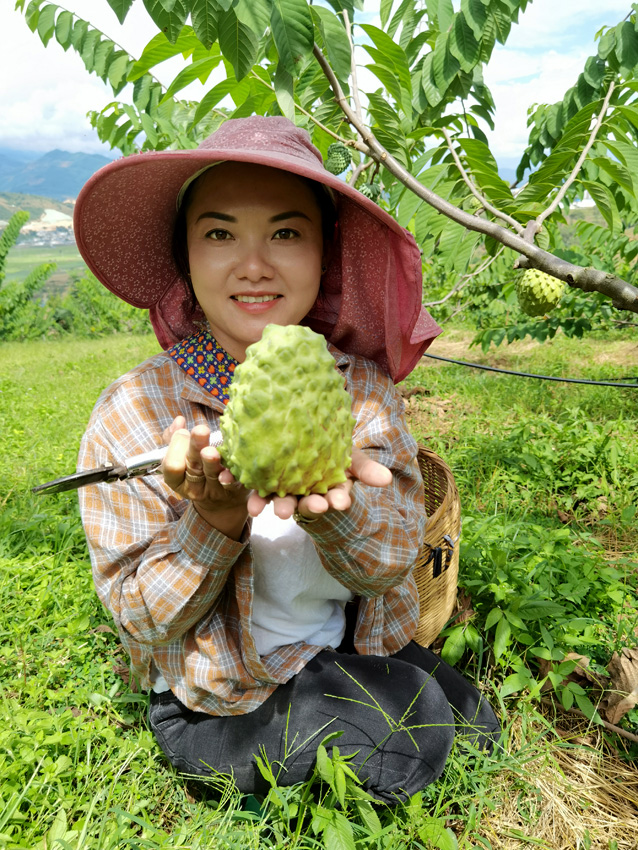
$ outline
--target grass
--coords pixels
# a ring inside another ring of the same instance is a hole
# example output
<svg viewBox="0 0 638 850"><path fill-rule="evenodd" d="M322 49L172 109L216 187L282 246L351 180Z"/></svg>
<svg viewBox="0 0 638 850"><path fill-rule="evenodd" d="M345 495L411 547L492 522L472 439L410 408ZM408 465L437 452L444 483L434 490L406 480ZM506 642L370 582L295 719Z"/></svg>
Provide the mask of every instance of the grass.
<svg viewBox="0 0 638 850"><path fill-rule="evenodd" d="M153 337L118 336L97 340L2 345L0 363L0 445L4 459L0 485L0 847L5 848L255 848L503 848L634 850L638 825L638 747L593 723L542 702L529 677L539 680L533 649L570 644L602 669L614 649L638 645L636 583L638 539L632 508L637 504L636 390L554 384L492 374L425 361L402 386L412 430L451 463L461 492L464 520L461 580L466 586L460 666L487 690L504 723L503 746L492 759L473 753L464 741L457 744L442 778L405 806L393 811L369 807L351 776L337 787L340 758L329 746L313 787L275 788L264 802L241 797L221 778L207 791L174 774L164 761L145 722L146 697L129 680L125 655L92 588L89 563L74 494L32 497L31 486L74 470L79 441L95 400L107 383L158 349ZM618 334L580 341L559 338L543 346L519 344L485 355L467 348L468 334L458 331L435 343L431 352L530 371L594 378L620 377L635 370L636 337ZM542 605L557 599L570 611L543 616ZM533 594L541 616L520 621ZM638 717L630 713L621 721L627 731L638 732ZM507 628L487 623L492 609L499 609ZM519 688L503 687L515 675L524 677Z"/></svg>

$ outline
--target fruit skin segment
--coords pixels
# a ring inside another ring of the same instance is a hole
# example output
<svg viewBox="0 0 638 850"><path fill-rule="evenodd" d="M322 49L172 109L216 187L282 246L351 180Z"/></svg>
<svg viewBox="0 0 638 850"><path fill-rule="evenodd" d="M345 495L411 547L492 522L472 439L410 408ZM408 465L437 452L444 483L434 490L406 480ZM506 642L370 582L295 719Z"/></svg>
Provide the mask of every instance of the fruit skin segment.
<svg viewBox="0 0 638 850"><path fill-rule="evenodd" d="M343 376L338 370L322 336L303 326L282 326L270 324L265 327L261 340L247 347L245 361L237 366L229 392L229 401L220 421L223 442L220 451L223 463L244 486L258 491L259 496L322 493L346 480L345 472L350 465L354 419L351 413L352 399L345 389Z"/></svg>
<svg viewBox="0 0 638 850"><path fill-rule="evenodd" d="M530 316L540 316L550 311L559 303L565 290L565 283L554 277L536 269L526 269L518 274L515 285L518 301L522 311Z"/></svg>

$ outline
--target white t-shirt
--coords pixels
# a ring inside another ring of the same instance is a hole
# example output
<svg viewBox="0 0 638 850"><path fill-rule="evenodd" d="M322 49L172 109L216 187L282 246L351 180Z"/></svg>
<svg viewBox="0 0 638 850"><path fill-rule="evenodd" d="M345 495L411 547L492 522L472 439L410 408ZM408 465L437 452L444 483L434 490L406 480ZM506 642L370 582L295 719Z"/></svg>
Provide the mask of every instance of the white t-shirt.
<svg viewBox="0 0 638 850"><path fill-rule="evenodd" d="M324 569L310 537L293 519L282 520L275 516L272 504L268 504L262 513L253 520L250 540L254 564L254 591L251 627L257 650L263 657L281 646L302 641L312 645L338 647L345 634L345 605L354 595ZM154 691L160 693L169 689L166 680L153 665L151 676Z"/></svg>
<svg viewBox="0 0 638 850"><path fill-rule="evenodd" d="M275 516L271 503L263 512L253 520L251 540L255 569L252 632L259 655L266 655L281 646L302 641L309 644L337 647L342 641L345 631L345 605L354 595L325 570L318 556L310 536L292 519L282 520Z"/></svg>

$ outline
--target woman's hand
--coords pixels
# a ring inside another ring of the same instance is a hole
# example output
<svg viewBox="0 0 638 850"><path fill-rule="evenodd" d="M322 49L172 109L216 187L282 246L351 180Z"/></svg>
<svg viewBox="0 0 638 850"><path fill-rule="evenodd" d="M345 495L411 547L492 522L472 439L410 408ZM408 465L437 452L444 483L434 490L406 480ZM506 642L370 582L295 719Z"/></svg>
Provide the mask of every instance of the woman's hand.
<svg viewBox="0 0 638 850"><path fill-rule="evenodd" d="M290 495L282 497L277 496L262 498L254 490L250 493L247 503L248 513L254 517L259 515L269 501L273 502L275 515L285 520L297 512L306 519L314 519L330 510L343 511L350 507L351 501L350 493L356 480L373 487L386 487L392 482L392 473L388 468L370 458L361 449L353 448L351 465L347 472L347 481L331 489L325 494L311 494L301 497Z"/></svg>
<svg viewBox="0 0 638 850"><path fill-rule="evenodd" d="M194 508L209 524L234 540L240 538L248 515L247 504L249 493L222 464L218 449L209 445L210 429L205 425L197 425L190 433L184 428L185 419L178 416L164 433L164 438L170 444L162 465L164 480L178 495L193 502Z"/></svg>

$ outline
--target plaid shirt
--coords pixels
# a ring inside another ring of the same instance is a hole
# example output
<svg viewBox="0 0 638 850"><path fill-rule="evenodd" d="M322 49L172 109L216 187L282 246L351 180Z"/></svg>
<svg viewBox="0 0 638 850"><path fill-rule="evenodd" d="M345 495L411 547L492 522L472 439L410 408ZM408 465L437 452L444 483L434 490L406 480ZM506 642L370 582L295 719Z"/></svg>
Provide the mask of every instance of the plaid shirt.
<svg viewBox="0 0 638 850"><path fill-rule="evenodd" d="M132 663L132 672L148 688L153 662L173 691L189 708L217 715L245 714L257 708L276 688L302 669L323 647L301 643L283 646L266 656L258 655L251 633L253 569L249 519L241 540L235 541L216 531L198 515L191 503L172 491L158 474L126 481L85 487L79 491L81 512L90 550L96 589L101 601L112 614ZM425 518L422 483L416 459L416 443L407 430L403 415L403 402L389 378L370 361L331 349L353 399L354 445L393 470L393 482L388 488L372 488L357 481L352 490L352 506L345 512L329 512L304 528L313 541L325 570L360 598L354 645L360 654L389 655L404 647L414 635L418 621L418 592L411 572L423 537ZM108 461L119 465L128 457L162 446L162 431L181 413L189 430L201 422L216 430L224 405L187 376L164 351L139 365L106 389L98 400L81 445L78 469L91 469Z"/></svg>

